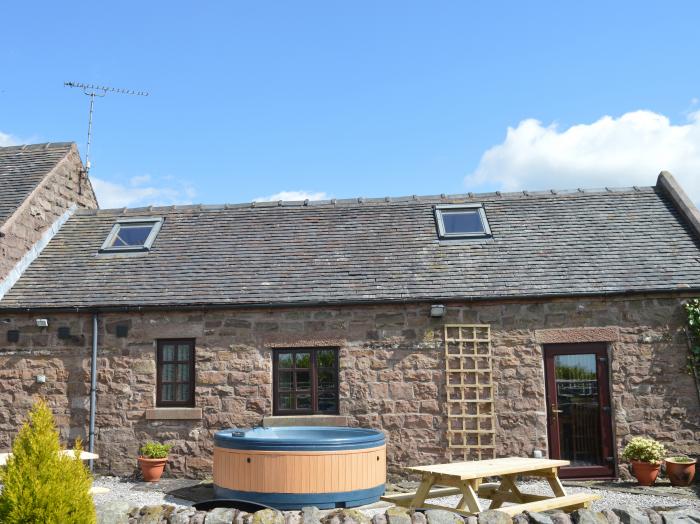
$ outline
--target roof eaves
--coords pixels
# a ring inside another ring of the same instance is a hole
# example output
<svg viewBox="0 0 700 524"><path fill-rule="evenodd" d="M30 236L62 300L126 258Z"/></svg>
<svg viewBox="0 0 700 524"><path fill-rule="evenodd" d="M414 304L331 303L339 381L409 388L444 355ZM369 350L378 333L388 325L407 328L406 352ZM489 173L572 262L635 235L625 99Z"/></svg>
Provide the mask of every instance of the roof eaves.
<svg viewBox="0 0 700 524"><path fill-rule="evenodd" d="M267 308L273 309L305 307L372 306L395 304L411 304L440 302L451 303L516 302L524 301L593 298L610 298L630 296L660 295L664 296L691 295L700 291L700 286L683 285L672 288L664 287L641 289L624 289L594 292L540 293L530 293L521 295L497 294L480 296L470 295L447 297L435 297L425 296L398 298L310 300L309 301L251 302L247 303L229 302L193 302L141 304L95 304L52 306L15 305L11 306L3 305L0 301L0 313L57 312L110 312L184 310L256 309Z"/></svg>

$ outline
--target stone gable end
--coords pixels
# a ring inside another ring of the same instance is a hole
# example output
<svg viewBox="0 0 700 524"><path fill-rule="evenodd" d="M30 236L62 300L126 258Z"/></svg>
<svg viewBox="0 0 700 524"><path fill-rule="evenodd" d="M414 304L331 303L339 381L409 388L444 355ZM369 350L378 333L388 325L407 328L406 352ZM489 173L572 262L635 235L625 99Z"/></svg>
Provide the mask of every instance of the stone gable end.
<svg viewBox="0 0 700 524"><path fill-rule="evenodd" d="M75 145L66 156L58 163L41 183L0 228L3 234L0 238L0 281L10 271L41 237L44 232L67 210L74 204L81 208L96 209L98 205L91 184L84 174L82 162Z"/></svg>

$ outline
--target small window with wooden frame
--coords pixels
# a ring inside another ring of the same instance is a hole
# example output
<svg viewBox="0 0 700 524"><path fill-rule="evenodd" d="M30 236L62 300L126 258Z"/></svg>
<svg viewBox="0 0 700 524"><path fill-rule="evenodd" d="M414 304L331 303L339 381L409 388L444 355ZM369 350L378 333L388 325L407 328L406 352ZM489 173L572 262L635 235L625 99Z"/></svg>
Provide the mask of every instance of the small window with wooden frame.
<svg viewBox="0 0 700 524"><path fill-rule="evenodd" d="M338 414L339 401L338 390L338 348L306 348L278 349L273 351L273 415L322 414Z"/></svg>
<svg viewBox="0 0 700 524"><path fill-rule="evenodd" d="M156 407L195 407L195 339L159 339L157 343L157 384Z"/></svg>

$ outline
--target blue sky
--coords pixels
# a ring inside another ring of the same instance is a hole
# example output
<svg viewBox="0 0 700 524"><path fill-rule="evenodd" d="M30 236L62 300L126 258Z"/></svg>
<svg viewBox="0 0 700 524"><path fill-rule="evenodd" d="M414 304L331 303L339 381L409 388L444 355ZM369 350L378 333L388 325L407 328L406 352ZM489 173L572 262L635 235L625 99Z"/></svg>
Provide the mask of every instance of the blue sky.
<svg viewBox="0 0 700 524"><path fill-rule="evenodd" d="M0 74L0 140L3 144L52 141L75 141L85 150L88 99L78 91L62 87L65 80L88 82L150 91L149 98L110 95L96 102L91 176L95 179L102 205L242 202L287 191L337 197L451 193L504 189L653 184L660 169L672 170L697 201L700 197L700 69L699 2L499 2L327 1L314 2L47 2L26 7L17 2L3 6L2 67Z"/></svg>

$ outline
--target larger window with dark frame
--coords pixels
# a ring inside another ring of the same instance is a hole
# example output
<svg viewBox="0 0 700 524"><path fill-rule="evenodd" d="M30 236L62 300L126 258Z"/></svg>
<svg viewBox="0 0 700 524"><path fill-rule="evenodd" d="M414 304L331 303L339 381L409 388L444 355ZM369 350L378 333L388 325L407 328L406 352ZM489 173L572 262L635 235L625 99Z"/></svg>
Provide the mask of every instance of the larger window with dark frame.
<svg viewBox="0 0 700 524"><path fill-rule="evenodd" d="M162 339L157 341L157 389L156 406L161 407L195 407L195 341L191 339Z"/></svg>
<svg viewBox="0 0 700 524"><path fill-rule="evenodd" d="M273 414L278 415L303 414L338 414L338 350L334 348L297 348L275 350L273 354Z"/></svg>

